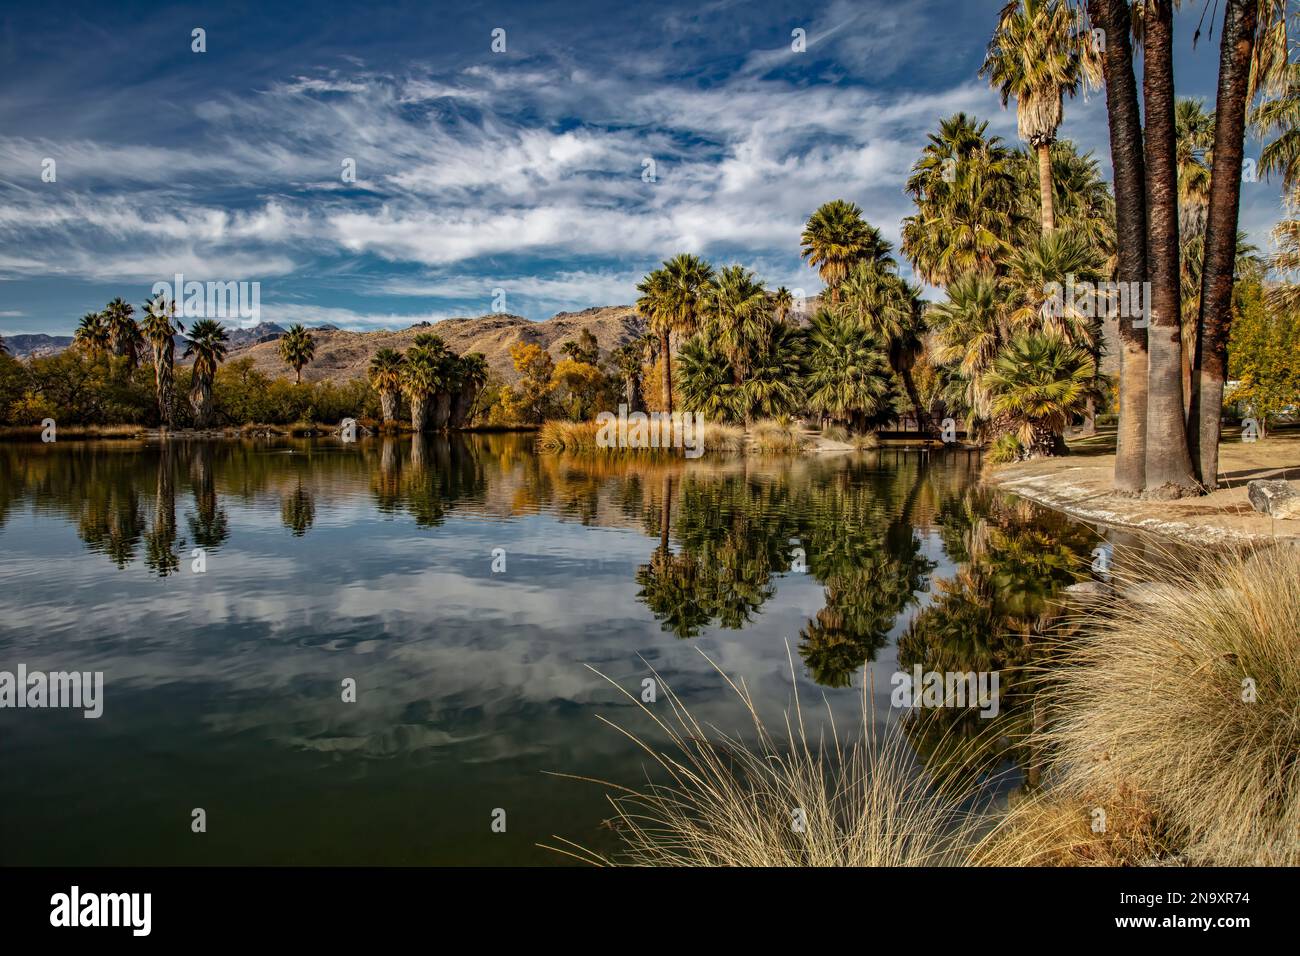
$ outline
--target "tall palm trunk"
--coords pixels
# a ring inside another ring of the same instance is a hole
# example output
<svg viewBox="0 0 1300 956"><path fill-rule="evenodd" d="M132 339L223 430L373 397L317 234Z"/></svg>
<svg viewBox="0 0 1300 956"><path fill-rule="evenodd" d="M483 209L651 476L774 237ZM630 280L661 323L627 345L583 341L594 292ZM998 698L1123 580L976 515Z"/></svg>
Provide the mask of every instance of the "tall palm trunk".
<svg viewBox="0 0 1300 956"><path fill-rule="evenodd" d="M429 400L429 395L410 395L412 429L418 434L423 433L426 429L426 425Z"/></svg>
<svg viewBox="0 0 1300 956"><path fill-rule="evenodd" d="M1151 316L1148 334L1148 385L1146 471L1146 494L1173 499L1198 492L1188 447L1182 387L1181 296L1180 255L1177 198L1175 102L1172 50L1173 26L1173 0L1149 0L1144 21L1144 95L1146 126L1147 211L1148 215L1147 254L1151 285Z"/></svg>
<svg viewBox="0 0 1300 956"><path fill-rule="evenodd" d="M441 390L432 397L432 419L431 423L433 430L440 431L446 428L450 419L452 397L450 391Z"/></svg>
<svg viewBox="0 0 1300 956"><path fill-rule="evenodd" d="M166 428L171 428L173 423L174 391L174 341L169 338L166 342L153 346L153 361L155 370L156 394L161 424Z"/></svg>
<svg viewBox="0 0 1300 956"><path fill-rule="evenodd" d="M463 428L470 420L479 391L479 387L476 383L468 382L453 396L450 423L452 428Z"/></svg>
<svg viewBox="0 0 1300 956"><path fill-rule="evenodd" d="M1042 228L1043 235L1047 235L1055 229L1053 185L1050 151L1050 141L1037 144L1037 157L1038 161Z"/></svg>
<svg viewBox="0 0 1300 956"><path fill-rule="evenodd" d="M1246 109L1248 105L1250 64L1253 56L1258 13L1258 0L1228 0L1225 10L1215 116L1214 156L1205 234L1192 393L1188 419L1190 449L1197 478L1210 491L1217 486L1221 410L1227 370L1227 350L1231 320Z"/></svg>
<svg viewBox="0 0 1300 956"><path fill-rule="evenodd" d="M213 412L212 391L212 379L210 375L196 367L193 376L193 381L189 395L194 418L194 427L198 429L204 429L210 426Z"/></svg>
<svg viewBox="0 0 1300 956"><path fill-rule="evenodd" d="M1143 284L1147 279L1145 169L1142 129L1130 36L1130 12L1127 0L1088 0L1090 22L1103 29L1106 41L1103 60L1115 198L1117 241L1117 282ZM1131 314L1118 317L1121 347L1119 413L1114 488L1121 493L1137 493L1144 489L1147 427L1147 329Z"/></svg>
<svg viewBox="0 0 1300 956"><path fill-rule="evenodd" d="M665 409L670 415L673 411L670 336L668 330L660 333L660 347L663 363L662 381L664 393L664 403Z"/></svg>
<svg viewBox="0 0 1300 956"><path fill-rule="evenodd" d="M393 421L397 418L398 400L398 392L393 389L385 389L380 392L381 412L384 423L388 423Z"/></svg>

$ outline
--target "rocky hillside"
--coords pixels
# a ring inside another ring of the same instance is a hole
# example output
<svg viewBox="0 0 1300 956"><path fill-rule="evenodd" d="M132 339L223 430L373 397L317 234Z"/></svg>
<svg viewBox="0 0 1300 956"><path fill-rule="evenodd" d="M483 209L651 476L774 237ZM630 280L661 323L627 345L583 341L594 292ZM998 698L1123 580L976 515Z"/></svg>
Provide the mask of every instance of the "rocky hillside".
<svg viewBox="0 0 1300 956"><path fill-rule="evenodd" d="M428 331L439 335L450 349L460 354L483 352L493 373L511 383L517 378L508 351L515 342L525 341L540 345L559 360L563 343L575 339L584 328L593 332L603 352L612 350L641 334L645 325L632 306L612 306L558 314L548 320L536 322L511 314L491 314L473 318L456 318L433 323L423 323L396 331L355 332L324 326L311 329L316 345L315 360L303 370L304 381L342 381L365 375L370 358L381 348L405 349L419 333ZM274 377L288 374L278 352L277 335L231 348L227 359L251 358L256 369Z"/></svg>
<svg viewBox="0 0 1300 956"><path fill-rule="evenodd" d="M4 344L9 354L20 359L45 356L60 353L72 343L72 336L52 336L44 334L18 334L20 335L4 336Z"/></svg>

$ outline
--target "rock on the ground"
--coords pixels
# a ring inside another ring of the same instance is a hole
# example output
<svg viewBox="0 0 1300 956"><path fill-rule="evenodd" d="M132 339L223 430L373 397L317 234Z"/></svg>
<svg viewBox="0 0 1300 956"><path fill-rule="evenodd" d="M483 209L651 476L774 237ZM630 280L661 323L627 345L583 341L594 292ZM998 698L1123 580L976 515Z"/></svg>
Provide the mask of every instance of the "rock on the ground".
<svg viewBox="0 0 1300 956"><path fill-rule="evenodd" d="M1249 482L1247 487L1249 500L1255 510L1282 519L1300 518L1300 494L1288 481L1256 479Z"/></svg>

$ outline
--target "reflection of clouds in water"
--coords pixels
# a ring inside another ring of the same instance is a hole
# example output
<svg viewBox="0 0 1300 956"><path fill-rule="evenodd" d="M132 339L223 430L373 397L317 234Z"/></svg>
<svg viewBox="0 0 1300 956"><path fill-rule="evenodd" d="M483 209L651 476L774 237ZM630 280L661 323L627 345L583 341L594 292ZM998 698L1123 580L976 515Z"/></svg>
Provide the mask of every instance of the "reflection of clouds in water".
<svg viewBox="0 0 1300 956"><path fill-rule="evenodd" d="M161 581L136 565L123 572L88 554L65 523L47 520L10 523L0 573L31 586L0 594L2 621L41 619L41 631L0 627L0 646L36 664L74 659L78 668L104 670L123 721L152 719L143 698L149 691L184 688L202 696L203 726L226 740L245 735L297 750L383 759L399 755L467 763L555 755L557 770L629 752L627 741L595 720L596 713L614 714L629 729L650 733L650 722L585 665L590 664L635 694L652 665L701 721L738 734L750 729L740 701L699 650L752 693L764 717L777 726L792 701L787 645L793 652L801 629L826 603L825 585L810 574L774 575L775 592L741 631L708 624L689 642L664 632L639 597L636 572L658 545L648 529L588 525L560 513L549 475L534 487L522 460L480 456L488 496L501 481L538 495L538 505L513 518L481 513L482 488L441 502L446 514L437 526L417 526L402 498L392 514L378 514L363 470L329 481L330 467L359 468L361 460L329 459L270 475L271 491L244 490L222 470L233 467L213 453L218 505L229 516L230 538L209 556L208 574L181 573ZM841 723L860 718L858 689L828 690L815 685L796 653L793 666L808 721L820 721L825 698ZM664 487L659 477L622 476L593 483L589 492L607 510L614 496L628 494L657 517L658 502L637 497ZM303 538L289 536L281 515L282 496L300 483L311 492L316 520ZM893 641L877 655L873 707L887 713ZM797 462L789 472L795 485L816 480L820 463ZM359 681L358 703L341 703L338 682L348 676ZM493 547L508 551L507 574L489 572ZM181 481L175 504L179 514L192 511L194 501ZM922 553L943 559L937 536L926 535ZM779 465L762 464L765 484L783 474ZM146 466L138 483L147 497L155 480ZM907 609L889 631L895 638L915 609ZM896 501L881 497L871 507L895 513ZM35 553L42 554L39 576L26 567Z"/></svg>

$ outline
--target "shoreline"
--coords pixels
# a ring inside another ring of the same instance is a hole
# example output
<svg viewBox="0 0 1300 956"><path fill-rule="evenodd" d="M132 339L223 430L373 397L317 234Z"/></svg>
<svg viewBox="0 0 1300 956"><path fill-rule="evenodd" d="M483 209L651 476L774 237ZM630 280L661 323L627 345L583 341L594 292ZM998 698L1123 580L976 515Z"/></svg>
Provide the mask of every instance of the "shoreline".
<svg viewBox="0 0 1300 956"><path fill-rule="evenodd" d="M1079 520L1108 527L1162 535L1191 545L1214 546L1246 545L1281 541L1300 546L1300 519L1280 519L1255 511L1248 500L1247 483L1255 479L1285 479L1300 483L1300 438L1276 437L1253 444L1224 443L1221 453L1221 469L1225 487L1202 497L1167 501L1117 495L1111 488L1114 454L1081 454L1002 465L990 465L981 473L983 482Z"/></svg>

